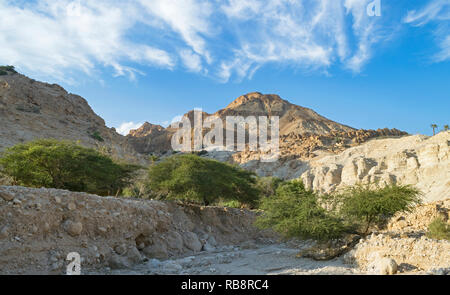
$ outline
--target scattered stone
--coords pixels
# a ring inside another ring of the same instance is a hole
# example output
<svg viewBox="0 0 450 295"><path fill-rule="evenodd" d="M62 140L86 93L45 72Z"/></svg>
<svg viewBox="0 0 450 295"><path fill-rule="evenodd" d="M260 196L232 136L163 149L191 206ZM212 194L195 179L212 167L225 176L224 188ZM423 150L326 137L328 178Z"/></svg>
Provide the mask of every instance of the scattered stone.
<svg viewBox="0 0 450 295"><path fill-rule="evenodd" d="M0 191L0 197L4 199L6 201L12 201L14 199L14 195L10 193L4 191Z"/></svg>
<svg viewBox="0 0 450 295"><path fill-rule="evenodd" d="M168 254L167 249L165 245L161 243L159 243L157 244L149 245L142 250L145 255L150 258L164 259L168 257Z"/></svg>
<svg viewBox="0 0 450 295"><path fill-rule="evenodd" d="M126 248L124 244L120 244L116 246L115 245L114 250L117 254L122 255L126 253Z"/></svg>
<svg viewBox="0 0 450 295"><path fill-rule="evenodd" d="M202 245L198 237L195 233L191 232L187 232L183 234L183 238L184 244L187 248L195 252L201 251L202 247Z"/></svg>
<svg viewBox="0 0 450 295"><path fill-rule="evenodd" d="M448 268L433 268L428 271L428 274L433 275L449 275L450 273L450 267Z"/></svg>
<svg viewBox="0 0 450 295"><path fill-rule="evenodd" d="M206 242L202 247L202 251L211 252L212 252L217 249L208 243L210 242Z"/></svg>
<svg viewBox="0 0 450 295"><path fill-rule="evenodd" d="M209 236L206 241L208 243L212 246L214 247L217 246L217 242L215 238L213 236Z"/></svg>
<svg viewBox="0 0 450 295"><path fill-rule="evenodd" d="M130 268L131 266L131 265L126 257L117 255L118 254L112 254L109 260L109 267L112 269L123 269Z"/></svg>
<svg viewBox="0 0 450 295"><path fill-rule="evenodd" d="M254 242L252 241L247 241L243 243L240 246L241 249L256 249L258 248Z"/></svg>
<svg viewBox="0 0 450 295"><path fill-rule="evenodd" d="M72 236L76 236L80 235L83 229L83 226L81 222L76 222L69 220L65 222L64 227L68 234Z"/></svg>
<svg viewBox="0 0 450 295"><path fill-rule="evenodd" d="M398 266L395 260L391 258L384 257L380 257L380 253L374 253L373 258L374 256L374 259L368 268L368 272L370 273L382 275L392 275L397 273L398 267Z"/></svg>
<svg viewBox="0 0 450 295"><path fill-rule="evenodd" d="M72 211L76 209L77 208L75 203L71 202L68 204L68 210Z"/></svg>
<svg viewBox="0 0 450 295"><path fill-rule="evenodd" d="M152 258L154 259L150 259L147 263L147 266L152 269L154 269L158 268L162 265L161 261L157 260L159 259Z"/></svg>
<svg viewBox="0 0 450 295"><path fill-rule="evenodd" d="M179 272L182 271L183 267L179 264L173 261L169 260L169 261L164 262L162 266L163 268L166 272L174 274Z"/></svg>
<svg viewBox="0 0 450 295"><path fill-rule="evenodd" d="M103 227L98 227L99 232L104 233L108 232L107 231L107 228Z"/></svg>
<svg viewBox="0 0 450 295"><path fill-rule="evenodd" d="M138 249L135 247L130 247L126 253L126 256L128 259L132 264L136 264L142 262L143 258L140 253Z"/></svg>
<svg viewBox="0 0 450 295"><path fill-rule="evenodd" d="M3 239L8 237L9 235L9 228L6 226L4 226L0 231L0 239Z"/></svg>

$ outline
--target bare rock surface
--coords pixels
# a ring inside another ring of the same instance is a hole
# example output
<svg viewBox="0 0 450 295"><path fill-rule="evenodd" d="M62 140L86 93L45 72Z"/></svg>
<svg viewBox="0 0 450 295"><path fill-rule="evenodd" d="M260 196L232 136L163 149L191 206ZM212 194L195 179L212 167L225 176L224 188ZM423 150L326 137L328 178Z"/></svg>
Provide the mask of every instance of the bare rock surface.
<svg viewBox="0 0 450 295"><path fill-rule="evenodd" d="M0 151L16 144L42 138L52 138L79 141L85 146L98 148L106 151L114 157L123 160L140 163L145 163L143 157L134 150L125 137L119 134L112 128L108 128L102 118L95 114L85 99L77 95L69 93L59 85L40 82L17 73L13 74L0 76L0 119L1 123L0 134Z"/></svg>
<svg viewBox="0 0 450 295"><path fill-rule="evenodd" d="M92 272L92 274L182 274L217 275L225 275L229 274L238 275L313 275L317 274L330 275L359 274L360 270L350 265L346 265L341 258L328 261L319 262L309 259L295 257L296 253L301 249L308 246L309 242L297 243L293 246L292 243L278 243L268 244L254 243L254 247L248 249L248 242L241 245L217 247L214 252L199 252L195 254L174 259L160 260L152 259L145 263L140 264L135 267L130 269L114 270L111 269Z"/></svg>
<svg viewBox="0 0 450 295"><path fill-rule="evenodd" d="M333 192L349 185L370 183L390 184L394 183L415 185L423 194L423 201L430 202L450 198L450 131L444 131L432 137L417 135L399 138L381 139L375 139L359 146L350 148L337 155L324 155L308 162L309 168L301 174L301 178L307 187L322 192Z"/></svg>
<svg viewBox="0 0 450 295"><path fill-rule="evenodd" d="M198 253L204 251L203 246L208 242L209 251L213 251L218 247L225 245L234 245L250 239L265 241L274 237L273 233L260 231L252 226L255 213L250 211L227 208L191 206L182 206L175 203L146 200L124 199L98 196L53 189L36 189L13 186L0 186L0 196L13 196L13 199L0 197L0 274L26 273L31 274L56 274L65 272L67 253L78 252L81 256L83 269L107 268L114 269L130 268L149 259L165 259Z"/></svg>
<svg viewBox="0 0 450 295"><path fill-rule="evenodd" d="M450 223L448 219L448 214L450 210L450 199L418 206L413 212L399 214L393 218L388 224L386 230L372 234L359 242L354 249L345 255L344 260L349 263L353 263L359 267L362 271L366 271L370 273L379 273L383 274L393 272L394 266L392 259L398 266L398 271L402 272L423 273L429 273L434 271L450 269L450 241L444 240L437 240L426 237L427 228L430 222L435 218L440 217Z"/></svg>

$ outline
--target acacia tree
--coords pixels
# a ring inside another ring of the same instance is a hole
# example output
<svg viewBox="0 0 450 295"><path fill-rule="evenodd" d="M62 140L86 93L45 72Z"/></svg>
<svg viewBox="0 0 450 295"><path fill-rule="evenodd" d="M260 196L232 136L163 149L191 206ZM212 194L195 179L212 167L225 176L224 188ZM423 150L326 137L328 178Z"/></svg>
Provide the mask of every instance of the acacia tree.
<svg viewBox="0 0 450 295"><path fill-rule="evenodd" d="M220 200L234 200L251 205L255 205L259 197L260 192L256 185L256 177L253 173L231 165L217 161L203 158L193 154L173 155L149 167L148 184L151 190L160 195L161 198L174 199L200 203L207 205Z"/></svg>
<svg viewBox="0 0 450 295"><path fill-rule="evenodd" d="M96 150L83 147L75 143L67 141L59 141L52 139L44 139L16 145L10 148L5 151L0 158L0 171L4 174L10 176L15 184L33 187L44 187L62 189L92 193L100 195L107 195L116 194L129 183L132 173L138 169L138 166L115 163L112 159Z"/></svg>
<svg viewBox="0 0 450 295"><path fill-rule="evenodd" d="M416 205L420 203L420 192L416 189L410 186L394 185L385 186L385 187L370 188L367 186L358 185L347 188L346 192L336 198L340 199L341 205L339 210L341 215L361 229L361 233L364 235L368 233L371 226L374 225L383 226L388 219L398 212L410 211Z"/></svg>
<svg viewBox="0 0 450 295"><path fill-rule="evenodd" d="M448 131L449 129L449 125L444 125L444 131Z"/></svg>
<svg viewBox="0 0 450 295"><path fill-rule="evenodd" d="M341 237L351 229L344 223L342 219L322 207L319 195L312 191L305 189L304 185L301 181L296 180L283 183L276 190L275 196L262 199L260 208L265 211L258 217L255 224L261 228L270 228L279 233L286 238L298 237L305 239L313 239L322 242Z"/></svg>

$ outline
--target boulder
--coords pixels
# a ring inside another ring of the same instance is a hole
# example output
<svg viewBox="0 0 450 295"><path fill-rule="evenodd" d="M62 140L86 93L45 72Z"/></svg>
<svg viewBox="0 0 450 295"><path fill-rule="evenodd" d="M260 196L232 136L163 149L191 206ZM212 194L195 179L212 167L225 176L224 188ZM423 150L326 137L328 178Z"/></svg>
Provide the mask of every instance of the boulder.
<svg viewBox="0 0 450 295"><path fill-rule="evenodd" d="M145 247L142 251L146 256L150 258L165 259L168 257L168 253L167 249L165 245L161 243L157 243L159 244L148 245L150 246Z"/></svg>
<svg viewBox="0 0 450 295"><path fill-rule="evenodd" d="M202 245L198 237L195 233L191 232L187 232L183 234L183 236L184 246L189 249L195 252L201 251L202 247Z"/></svg>
<svg viewBox="0 0 450 295"><path fill-rule="evenodd" d="M83 229L83 226L81 222L77 222L69 220L65 222L64 227L67 233L72 236L76 236L80 235Z"/></svg>

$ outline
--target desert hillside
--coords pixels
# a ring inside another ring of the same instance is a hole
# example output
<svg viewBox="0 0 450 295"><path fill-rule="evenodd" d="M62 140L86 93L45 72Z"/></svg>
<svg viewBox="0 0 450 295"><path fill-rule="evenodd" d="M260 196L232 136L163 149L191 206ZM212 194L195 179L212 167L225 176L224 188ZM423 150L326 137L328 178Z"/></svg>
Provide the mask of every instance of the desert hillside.
<svg viewBox="0 0 450 295"><path fill-rule="evenodd" d="M142 159L127 142L126 138L116 133L114 129L106 127L104 120L95 114L85 99L77 95L69 93L59 85L36 81L18 73L12 73L0 76L0 117L1 121L0 136L0 151L15 144L41 138L52 138L79 141L86 146L107 149L112 156L124 160L141 163Z"/></svg>

